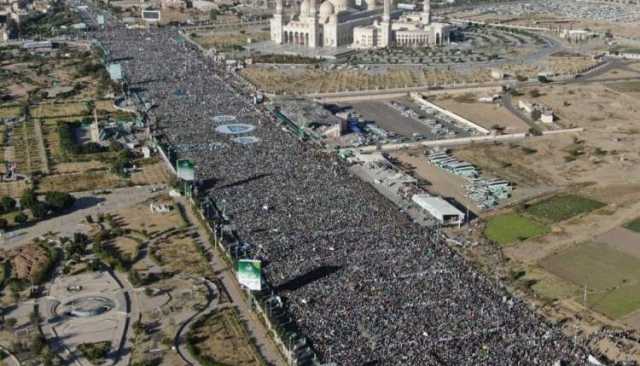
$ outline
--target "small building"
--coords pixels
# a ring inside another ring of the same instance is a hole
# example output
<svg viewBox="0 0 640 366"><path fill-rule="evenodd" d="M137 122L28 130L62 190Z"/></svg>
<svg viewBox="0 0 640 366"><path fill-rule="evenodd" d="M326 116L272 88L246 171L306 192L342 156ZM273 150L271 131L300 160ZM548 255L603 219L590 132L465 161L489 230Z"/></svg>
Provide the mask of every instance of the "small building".
<svg viewBox="0 0 640 366"><path fill-rule="evenodd" d="M542 111L540 117L540 121L546 124L552 124L555 120L555 116L552 110L548 109L546 109Z"/></svg>
<svg viewBox="0 0 640 366"><path fill-rule="evenodd" d="M144 158L147 159L151 157L151 150L149 146L143 146L141 149L141 151L143 155Z"/></svg>
<svg viewBox="0 0 640 366"><path fill-rule="evenodd" d="M463 224L465 220L465 214L450 203L439 197L431 196L427 194L417 194L412 197L413 202L426 211L443 225L447 226L452 225L457 225L459 226Z"/></svg>
<svg viewBox="0 0 640 366"><path fill-rule="evenodd" d="M171 211L172 207L171 205L164 203L151 203L150 206L150 211L153 213L167 213Z"/></svg>

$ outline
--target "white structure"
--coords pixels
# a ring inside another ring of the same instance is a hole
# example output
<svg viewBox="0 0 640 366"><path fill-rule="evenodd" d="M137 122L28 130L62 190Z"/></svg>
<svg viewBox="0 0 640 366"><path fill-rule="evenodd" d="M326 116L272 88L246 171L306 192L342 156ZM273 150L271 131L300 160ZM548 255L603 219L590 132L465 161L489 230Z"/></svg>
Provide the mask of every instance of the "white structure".
<svg viewBox="0 0 640 366"><path fill-rule="evenodd" d="M318 6L318 0L303 0L298 14L286 20L283 10L283 0L276 0L276 10L271 22L271 40L278 44L303 46L310 48L327 47L334 48L348 46L356 48L370 48L396 46L425 46L445 44L449 42L452 25L431 22L430 0L424 0L424 11L405 14L393 7L392 0L384 0L383 8L379 9L373 0L365 0L362 6L356 7L353 0L325 0Z"/></svg>
<svg viewBox="0 0 640 366"><path fill-rule="evenodd" d="M462 225L465 220L465 214L452 205L448 202L441 198L432 196L425 194L417 194L412 197L412 201L424 210L428 211L430 215L437 219L442 225Z"/></svg>
<svg viewBox="0 0 640 366"><path fill-rule="evenodd" d="M171 205L163 203L151 203L150 206L150 211L153 213L167 213L171 211L172 207Z"/></svg>
<svg viewBox="0 0 640 366"><path fill-rule="evenodd" d="M548 109L546 109L541 112L540 121L546 124L552 124L555 120L555 116L552 110Z"/></svg>

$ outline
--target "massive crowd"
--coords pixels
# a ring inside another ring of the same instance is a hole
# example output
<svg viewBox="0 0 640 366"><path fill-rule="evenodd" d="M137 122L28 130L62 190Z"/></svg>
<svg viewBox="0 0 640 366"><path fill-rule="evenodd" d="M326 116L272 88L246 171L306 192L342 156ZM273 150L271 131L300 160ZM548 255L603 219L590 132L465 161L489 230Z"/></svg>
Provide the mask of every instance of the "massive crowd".
<svg viewBox="0 0 640 366"><path fill-rule="evenodd" d="M264 261L265 275L284 297L299 326L323 361L346 365L551 365L559 361L572 365L583 364L586 358L584 349L576 345L556 328L547 324L521 301L508 295L499 284L480 273L442 242L431 240L428 230L415 224L371 187L352 176L341 162L282 131L270 115L251 104L250 96L239 92L231 85L241 86L235 76L204 57L173 29L129 30L115 26L93 34L122 63L132 87L137 88L155 105L150 112L157 123L157 127L177 149L180 157L196 161L197 178L214 182L206 192L222 207L243 240L251 246L253 254ZM221 124L212 118L222 114L236 116L238 121L257 127L247 135L258 137L255 144L239 144L232 139L238 135L217 133L214 128Z"/></svg>

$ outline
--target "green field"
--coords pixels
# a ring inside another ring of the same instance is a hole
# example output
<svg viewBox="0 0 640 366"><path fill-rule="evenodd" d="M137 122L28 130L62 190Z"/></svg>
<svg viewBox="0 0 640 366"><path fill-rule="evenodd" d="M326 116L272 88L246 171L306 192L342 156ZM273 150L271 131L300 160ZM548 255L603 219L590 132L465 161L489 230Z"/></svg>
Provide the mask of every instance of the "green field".
<svg viewBox="0 0 640 366"><path fill-rule="evenodd" d="M619 318L635 310L640 307L640 259L625 254L607 246L593 243L586 243L574 247L564 252L550 256L541 261L540 265L546 270L564 280L580 286L587 286L588 294L588 305L595 310L615 319Z"/></svg>
<svg viewBox="0 0 640 366"><path fill-rule="evenodd" d="M624 229L625 228L634 232L639 233L640 233L640 218L638 218L624 225Z"/></svg>
<svg viewBox="0 0 640 366"><path fill-rule="evenodd" d="M494 241L501 245L506 245L516 241L525 240L534 237L540 236L549 233L549 228L545 225L539 224L534 220L518 214L512 213L495 216L489 219L485 230L485 234L489 239Z"/></svg>
<svg viewBox="0 0 640 366"><path fill-rule="evenodd" d="M589 307L613 319L618 319L623 317L640 308L640 284L634 284L600 294L592 294L588 296L587 301Z"/></svg>
<svg viewBox="0 0 640 366"><path fill-rule="evenodd" d="M605 206L603 203L587 198L575 195L559 195L536 203L525 209L525 213L549 223L554 223L566 220L584 213L592 211Z"/></svg>

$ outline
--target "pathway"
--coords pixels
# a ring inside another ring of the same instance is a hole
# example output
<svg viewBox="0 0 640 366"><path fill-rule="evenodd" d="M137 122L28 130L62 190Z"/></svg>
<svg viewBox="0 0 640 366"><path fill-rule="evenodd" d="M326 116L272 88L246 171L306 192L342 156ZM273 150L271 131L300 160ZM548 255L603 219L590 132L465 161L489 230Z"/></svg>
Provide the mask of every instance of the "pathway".
<svg viewBox="0 0 640 366"><path fill-rule="evenodd" d="M207 307L195 313L181 325L174 339L174 346L178 354L187 365L200 365L200 363L182 346L185 345L186 336L197 319L201 316L211 313L219 304L219 300L218 291L215 284L207 279L203 280L208 289L209 294Z"/></svg>
<svg viewBox="0 0 640 366"><path fill-rule="evenodd" d="M243 292L239 285L233 272L229 266L219 257L217 252L209 245L205 243L204 246L210 255L210 263L214 272L218 273L218 277L231 299L232 304L236 306L242 319L247 320L246 325L250 334L255 340L256 346L261 354L269 364L275 366L286 365L284 358L278 349L273 339L269 336L266 328L245 299ZM208 237L206 229L200 225L192 210L187 207L185 210L189 219L192 223L196 223L200 237L204 239ZM183 201L185 207L189 204Z"/></svg>

